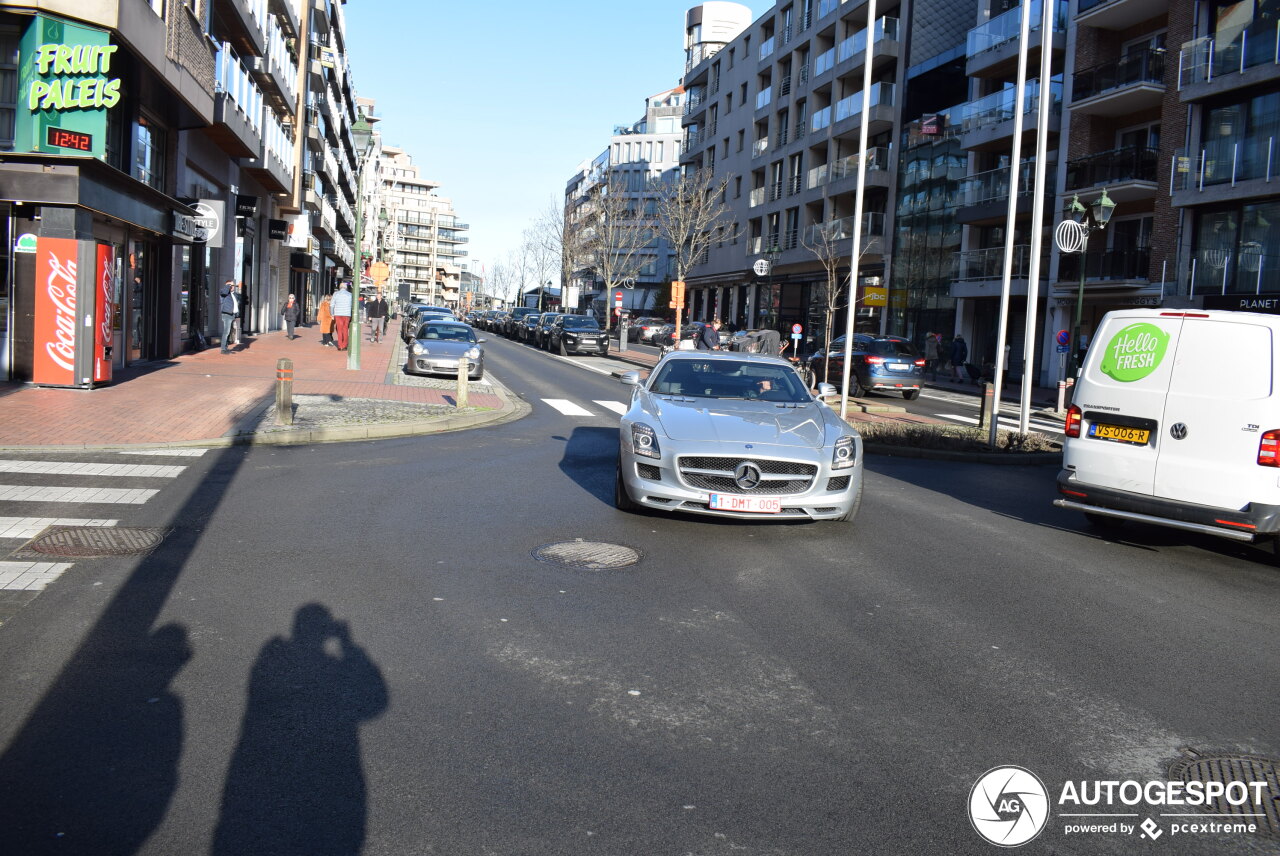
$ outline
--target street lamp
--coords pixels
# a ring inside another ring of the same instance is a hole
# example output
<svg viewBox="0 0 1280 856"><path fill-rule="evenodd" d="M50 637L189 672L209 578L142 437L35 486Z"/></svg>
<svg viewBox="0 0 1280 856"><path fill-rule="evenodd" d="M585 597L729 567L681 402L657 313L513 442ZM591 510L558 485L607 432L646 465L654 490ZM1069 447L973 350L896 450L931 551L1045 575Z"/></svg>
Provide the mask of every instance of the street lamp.
<svg viewBox="0 0 1280 856"><path fill-rule="evenodd" d="M360 370L360 344L359 319L358 314L360 310L359 295L364 266L362 244L365 175L372 146L373 128L362 112L352 125L351 130L358 160L356 183L357 195L354 230L355 260L352 282L352 329L349 335L347 369L352 370Z"/></svg>
<svg viewBox="0 0 1280 856"><path fill-rule="evenodd" d="M1089 206L1083 205L1076 193L1064 213L1064 219L1060 222L1055 235L1055 243L1062 254L1079 254L1079 277L1074 322L1070 343L1071 363L1070 377L1074 378L1079 371L1079 345L1086 271L1086 255L1089 238L1093 233L1105 229L1117 204L1110 199L1104 187L1100 197Z"/></svg>
<svg viewBox="0 0 1280 856"><path fill-rule="evenodd" d="M776 296L774 292L773 273L777 258L782 252L775 242L763 251L765 258L757 260L757 267L763 262L763 266L767 268L765 272L766 280L766 289L765 294L766 304L763 310L758 310L765 329L776 329L778 322Z"/></svg>

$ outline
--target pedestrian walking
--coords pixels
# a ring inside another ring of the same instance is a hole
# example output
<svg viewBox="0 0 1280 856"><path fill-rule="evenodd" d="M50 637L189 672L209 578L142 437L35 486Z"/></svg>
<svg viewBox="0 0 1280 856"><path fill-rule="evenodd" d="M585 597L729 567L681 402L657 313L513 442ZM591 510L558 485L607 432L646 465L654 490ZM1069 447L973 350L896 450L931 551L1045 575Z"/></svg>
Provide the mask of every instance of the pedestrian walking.
<svg viewBox="0 0 1280 856"><path fill-rule="evenodd" d="M331 295L325 295L322 299L317 314L317 318L322 335L320 345L331 347L335 346L333 338L334 318L331 307Z"/></svg>
<svg viewBox="0 0 1280 856"><path fill-rule="evenodd" d="M291 340L297 338L295 334L295 328L300 316L300 307L296 299L295 294L290 293L280 310L285 324L287 337Z"/></svg>
<svg viewBox="0 0 1280 856"><path fill-rule="evenodd" d="M334 317L336 342L338 350L347 350L353 308L352 295L348 288L347 283L343 282L340 286L338 291L332 295L331 308Z"/></svg>
<svg viewBox="0 0 1280 856"><path fill-rule="evenodd" d="M366 302L365 311L369 320L370 332L369 341L376 343L381 342L381 335L384 329L389 307L379 290L374 299Z"/></svg>
<svg viewBox="0 0 1280 856"><path fill-rule="evenodd" d="M234 285L234 291L236 299L236 316L233 320L231 335L231 344L240 344L243 340L243 317L245 294L243 281L237 281Z"/></svg>
<svg viewBox="0 0 1280 856"><path fill-rule="evenodd" d="M228 279L220 290L221 336L221 353L230 353L230 340L234 320L237 316L239 308L235 281Z"/></svg>
<svg viewBox="0 0 1280 856"><path fill-rule="evenodd" d="M938 365L940 361L941 347L940 335L931 332L926 334L925 347L925 355L927 370L932 380L937 380Z"/></svg>
<svg viewBox="0 0 1280 856"><path fill-rule="evenodd" d="M963 374L968 358L968 347L962 335L956 335L951 345L950 354L950 360L952 367L952 374L953 380L962 381L964 378Z"/></svg>
<svg viewBox="0 0 1280 856"><path fill-rule="evenodd" d="M719 350L720 346L719 331L722 325L722 319L716 318L711 322L703 326L699 332L696 344L697 349L702 350Z"/></svg>

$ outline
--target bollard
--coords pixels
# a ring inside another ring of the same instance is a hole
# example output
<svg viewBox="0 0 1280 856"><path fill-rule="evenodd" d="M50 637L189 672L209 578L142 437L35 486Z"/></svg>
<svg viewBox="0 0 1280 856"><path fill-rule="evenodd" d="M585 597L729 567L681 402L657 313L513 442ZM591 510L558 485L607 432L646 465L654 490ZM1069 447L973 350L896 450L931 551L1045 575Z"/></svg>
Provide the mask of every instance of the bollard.
<svg viewBox="0 0 1280 856"><path fill-rule="evenodd" d="M1057 395L1056 412L1060 413L1064 410L1065 402L1065 393L1067 385L1065 381L1058 381L1057 386Z"/></svg>
<svg viewBox="0 0 1280 856"><path fill-rule="evenodd" d="M283 425L293 425L292 401L293 379L293 364L291 360L286 358L282 358L277 361L276 406L276 423Z"/></svg>
<svg viewBox="0 0 1280 856"><path fill-rule="evenodd" d="M984 381L982 384L982 395L979 428L989 428L995 416L996 401L995 394L995 386L993 383Z"/></svg>
<svg viewBox="0 0 1280 856"><path fill-rule="evenodd" d="M460 408L468 406L468 386L469 362L465 356L460 356L458 362L457 388L456 401L456 407Z"/></svg>

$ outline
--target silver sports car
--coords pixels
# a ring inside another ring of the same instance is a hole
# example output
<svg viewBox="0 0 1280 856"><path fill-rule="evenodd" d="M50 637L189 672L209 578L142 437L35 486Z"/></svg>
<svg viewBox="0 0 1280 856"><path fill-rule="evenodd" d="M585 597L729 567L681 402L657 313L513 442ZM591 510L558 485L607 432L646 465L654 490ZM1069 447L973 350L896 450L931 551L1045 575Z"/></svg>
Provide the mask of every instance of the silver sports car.
<svg viewBox="0 0 1280 856"><path fill-rule="evenodd" d="M765 518L853 520L860 504L863 476L861 439L855 430L806 388L789 362L776 357L712 351L675 352L664 357L642 384L636 371L622 374L621 381L634 387L631 405L621 420L615 503L622 510L654 509L753 519ZM834 393L825 383L819 392Z"/></svg>
<svg viewBox="0 0 1280 856"><path fill-rule="evenodd" d="M459 358L465 356L469 362L468 374L469 380L480 380L484 373L483 350L480 345L486 340L477 338L474 329L464 323L440 320L432 320L421 325L410 340L404 371L410 374L457 374Z"/></svg>

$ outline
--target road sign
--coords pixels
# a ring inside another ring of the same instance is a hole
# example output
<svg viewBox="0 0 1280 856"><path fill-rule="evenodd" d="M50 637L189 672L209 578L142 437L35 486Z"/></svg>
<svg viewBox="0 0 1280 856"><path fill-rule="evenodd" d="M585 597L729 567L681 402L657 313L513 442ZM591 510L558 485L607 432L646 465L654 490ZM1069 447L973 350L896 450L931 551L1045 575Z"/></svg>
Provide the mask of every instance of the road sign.
<svg viewBox="0 0 1280 856"><path fill-rule="evenodd" d="M1065 329L1057 331L1056 336L1056 341L1059 346L1067 346L1070 341L1070 331Z"/></svg>
<svg viewBox="0 0 1280 856"><path fill-rule="evenodd" d="M1069 349L1069 345L1058 345L1056 349L1057 353L1062 354L1068 353Z"/></svg>
<svg viewBox="0 0 1280 856"><path fill-rule="evenodd" d="M761 258L756 261L753 266L753 270L757 276L766 276L769 274L771 267L769 260Z"/></svg>
<svg viewBox="0 0 1280 856"><path fill-rule="evenodd" d="M615 294L615 306L621 307L623 299L623 292L618 290Z"/></svg>
<svg viewBox="0 0 1280 856"><path fill-rule="evenodd" d="M791 333L791 339L798 341L802 339L802 333L796 332Z"/></svg>
<svg viewBox="0 0 1280 856"><path fill-rule="evenodd" d="M802 333L802 325L798 323L792 324L791 331L794 336Z"/></svg>
<svg viewBox="0 0 1280 856"><path fill-rule="evenodd" d="M379 285L385 282L389 276L390 270L389 266L383 262L376 262L369 266L369 273L374 283Z"/></svg>

